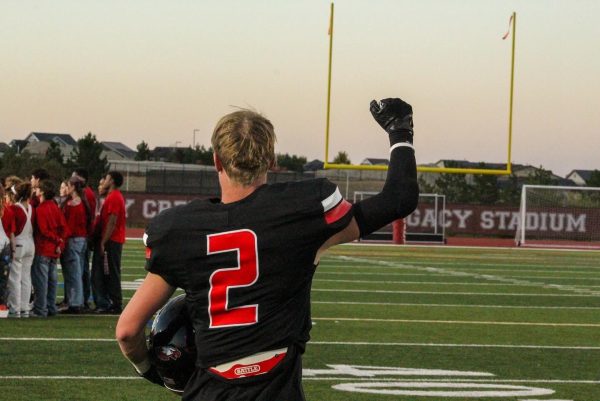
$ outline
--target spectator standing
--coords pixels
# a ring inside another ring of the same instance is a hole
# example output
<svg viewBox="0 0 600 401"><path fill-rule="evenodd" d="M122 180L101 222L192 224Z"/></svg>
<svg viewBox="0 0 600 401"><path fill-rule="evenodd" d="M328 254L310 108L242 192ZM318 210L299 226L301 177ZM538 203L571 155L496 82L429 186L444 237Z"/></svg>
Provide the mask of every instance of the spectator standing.
<svg viewBox="0 0 600 401"><path fill-rule="evenodd" d="M32 193L31 196L31 203L34 208L38 206L40 202L38 189L41 181L49 179L50 177L48 173L45 169L39 168L41 169L36 169L32 172L30 181Z"/></svg>
<svg viewBox="0 0 600 401"><path fill-rule="evenodd" d="M33 235L33 208L29 203L29 199L31 191L31 184L28 182L23 182L10 187L15 200L11 207L15 217L15 250L12 261L9 278L9 304L10 316L25 318L29 317L30 308L31 284L31 268L35 253L35 249Z"/></svg>
<svg viewBox="0 0 600 401"><path fill-rule="evenodd" d="M63 212L64 212L69 234L66 249L63 255L63 274L65 278L65 291L69 304L64 313L81 313L84 301L82 271L87 245L87 238L92 219L92 212L84 194L84 180L77 176L73 176L68 180L67 187L67 193L68 199L64 206Z"/></svg>
<svg viewBox="0 0 600 401"><path fill-rule="evenodd" d="M44 317L56 315L56 295L57 277L56 262L64 248L64 240L67 234L67 229L64 217L54 200L56 193L54 184L46 179L39 182L38 192L40 196L39 205L36 209L34 236L36 257L36 262L32 269L32 280L35 293L34 306L31 317Z"/></svg>
<svg viewBox="0 0 600 401"><path fill-rule="evenodd" d="M63 312L67 310L69 306L69 294L67 290L67 278L65 275L65 264L66 266L65 256L66 252L62 252L59 257L61 269L63 276L63 280L64 284L63 289L63 301L57 304L58 312ZM69 199L68 192L68 180L62 180L59 189L59 194L55 199L58 206L60 210L64 213L65 208L66 204Z"/></svg>
<svg viewBox="0 0 600 401"><path fill-rule="evenodd" d="M90 256L93 245L94 224L93 224L97 211L97 202L95 194L88 184L89 176L87 170L82 168L78 168L73 171L72 176L77 176L83 179L84 183L84 193L93 217L92 223L89 228L87 245L82 267L83 297L84 299L83 310L89 310L89 301L91 293L90 266Z"/></svg>
<svg viewBox="0 0 600 401"><path fill-rule="evenodd" d="M12 251L10 237L10 232L7 232L5 220L9 220L12 215L12 226L14 226L14 217L10 211L9 207L5 207L4 196L4 188L0 185L0 216L2 220L2 224L0 224L0 312L5 317L7 313L7 303L9 271ZM13 229L9 226L9 230Z"/></svg>
<svg viewBox="0 0 600 401"><path fill-rule="evenodd" d="M5 233L9 239L11 251L11 256L14 251L15 245L14 235L15 231L15 217L13 211L10 206L13 198L1 187L0 188L1 192L0 197L0 202L2 202L2 215L1 219L3 228Z"/></svg>
<svg viewBox="0 0 600 401"><path fill-rule="evenodd" d="M106 191L107 195L101 208L97 222L99 226L96 230L100 235L99 241L95 245L92 270L94 297L96 304L96 313L105 313L120 314L122 310L121 271L121 259L122 247L125 240L125 222L126 222L124 197L119 189L123 183L123 175L116 171L110 171L104 178L100 192Z"/></svg>

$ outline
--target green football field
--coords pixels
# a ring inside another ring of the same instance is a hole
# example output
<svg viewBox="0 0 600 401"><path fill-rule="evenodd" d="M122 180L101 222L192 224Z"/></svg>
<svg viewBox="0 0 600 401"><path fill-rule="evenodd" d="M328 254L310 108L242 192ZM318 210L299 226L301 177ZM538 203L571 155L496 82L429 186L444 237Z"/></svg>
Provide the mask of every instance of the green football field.
<svg viewBox="0 0 600 401"><path fill-rule="evenodd" d="M512 249L484 249L349 245L336 247L323 258L313 284L312 300L313 330L304 360L304 383L308 400L426 400L600 400L600 252ZM176 396L135 376L130 365L121 355L114 339L116 316L60 316L47 319L0 319L0 400L175 400ZM141 242L131 240L124 249L123 268L124 295L129 298L143 276L144 251Z"/></svg>

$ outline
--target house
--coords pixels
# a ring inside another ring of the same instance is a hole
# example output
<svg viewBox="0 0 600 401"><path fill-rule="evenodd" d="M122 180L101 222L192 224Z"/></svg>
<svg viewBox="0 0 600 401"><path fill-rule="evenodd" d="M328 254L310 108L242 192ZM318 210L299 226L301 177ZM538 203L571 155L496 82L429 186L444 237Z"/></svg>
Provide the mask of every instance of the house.
<svg viewBox="0 0 600 401"><path fill-rule="evenodd" d="M12 140L9 144L9 146L15 150L17 154L22 152L21 151L28 145L28 142L25 140L20 140L14 139L16 140Z"/></svg>
<svg viewBox="0 0 600 401"><path fill-rule="evenodd" d="M137 152L133 150L124 144L120 142L111 142L105 141L101 143L104 149L103 154L102 152L101 157L105 155L108 160L134 160Z"/></svg>
<svg viewBox="0 0 600 401"><path fill-rule="evenodd" d="M31 154L45 156L48 149L51 143L55 143L58 144L64 159L67 160L71 155L73 151L77 146L77 143L70 134L48 133L32 132L22 141L18 141L16 140L11 142L11 147L14 141L17 146L17 152L27 151Z"/></svg>
<svg viewBox="0 0 600 401"><path fill-rule="evenodd" d="M387 159L373 158L366 158L359 164L363 165L380 166L388 166L389 164L389 160Z"/></svg>
<svg viewBox="0 0 600 401"><path fill-rule="evenodd" d="M317 159L315 159L303 165L303 171L313 171L322 170L324 166L323 162Z"/></svg>
<svg viewBox="0 0 600 401"><path fill-rule="evenodd" d="M69 146L73 147L77 146L77 143L70 134L46 133L35 132L31 132L24 140L30 143L35 142L48 142L46 143L54 142L58 143L61 147L65 146Z"/></svg>
<svg viewBox="0 0 600 401"><path fill-rule="evenodd" d="M592 174L595 170L572 170L565 178L575 183L576 185L581 186L586 186L588 182L591 178Z"/></svg>

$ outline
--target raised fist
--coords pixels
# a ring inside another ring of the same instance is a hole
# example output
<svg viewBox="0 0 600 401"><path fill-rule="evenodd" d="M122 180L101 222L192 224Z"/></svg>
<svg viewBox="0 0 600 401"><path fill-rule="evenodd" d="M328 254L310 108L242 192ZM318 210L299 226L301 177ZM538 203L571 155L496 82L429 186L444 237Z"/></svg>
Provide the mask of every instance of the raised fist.
<svg viewBox="0 0 600 401"><path fill-rule="evenodd" d="M411 105L398 98L387 98L379 102L372 100L370 104L370 110L374 118L377 122L389 135L391 145L401 142L413 143L413 130L412 109Z"/></svg>

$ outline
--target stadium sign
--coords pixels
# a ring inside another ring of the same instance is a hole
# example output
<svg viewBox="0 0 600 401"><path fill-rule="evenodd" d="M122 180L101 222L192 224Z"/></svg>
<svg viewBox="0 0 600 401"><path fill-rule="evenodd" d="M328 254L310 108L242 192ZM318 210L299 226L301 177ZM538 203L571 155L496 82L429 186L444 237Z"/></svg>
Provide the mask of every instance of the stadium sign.
<svg viewBox="0 0 600 401"><path fill-rule="evenodd" d="M514 235L520 224L521 214L518 208L514 207L449 204L443 212L445 218L444 227L449 232L459 234L492 235ZM547 211L527 211L525 219L528 231L540 233L588 233L587 225L589 221L600 219L600 210L588 209L579 209L569 208L568 211L555 210L551 212ZM426 206L419 206L406 220L407 228L412 232L427 231L436 226L436 212L434 208ZM441 213L439 213L437 219L441 219Z"/></svg>
<svg viewBox="0 0 600 401"><path fill-rule="evenodd" d="M519 226L521 216L518 207L448 204L443 212L436 214L435 209L430 205L422 204L406 219L407 229L411 232L429 232L438 222L438 228L443 213L445 219L444 226L446 233L468 235L503 236L514 235ZM589 232L588 225L593 221L600 221L600 209L571 208L564 210L557 208L552 211L543 211L529 210L526 215L526 223L529 232L533 234L563 234L572 233L583 235ZM128 226L144 226L153 218L161 212L171 207L185 204L198 197L182 195L125 193Z"/></svg>

